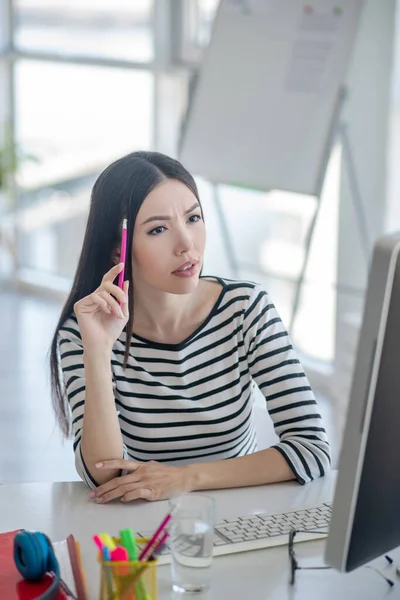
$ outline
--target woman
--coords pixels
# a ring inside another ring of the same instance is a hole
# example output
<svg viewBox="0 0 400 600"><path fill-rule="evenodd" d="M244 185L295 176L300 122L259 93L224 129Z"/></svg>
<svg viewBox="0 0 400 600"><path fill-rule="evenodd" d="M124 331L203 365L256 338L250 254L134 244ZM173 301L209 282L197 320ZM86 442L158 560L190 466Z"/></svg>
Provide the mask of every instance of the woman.
<svg viewBox="0 0 400 600"><path fill-rule="evenodd" d="M330 464L329 446L315 399L282 323L267 293L258 284L201 276L205 239L205 226L195 181L179 162L156 152L135 152L115 161L100 175L94 186L86 233L73 287L63 310L52 342L51 363L54 406L63 432L68 436L72 425L77 472L92 490L89 495L99 503L115 499L129 501L137 499L158 500L186 491L257 485L293 479L303 484L325 474ZM280 441L274 447L258 451L252 418L253 392L255 383L265 395L267 407ZM128 219L128 240L123 291L113 283L124 266L119 260L122 219Z"/></svg>

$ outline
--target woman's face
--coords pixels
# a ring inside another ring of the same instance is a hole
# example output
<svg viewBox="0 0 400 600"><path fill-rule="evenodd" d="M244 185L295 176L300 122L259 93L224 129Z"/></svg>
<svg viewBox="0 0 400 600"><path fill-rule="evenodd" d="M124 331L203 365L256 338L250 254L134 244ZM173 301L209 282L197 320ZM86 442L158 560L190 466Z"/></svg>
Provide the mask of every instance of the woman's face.
<svg viewBox="0 0 400 600"><path fill-rule="evenodd" d="M132 250L132 276L136 285L142 283L162 291L175 294L186 294L194 290L197 286L203 262L206 234L199 203L195 196L184 184L177 180L168 179L156 187L145 199L138 213L134 228Z"/></svg>

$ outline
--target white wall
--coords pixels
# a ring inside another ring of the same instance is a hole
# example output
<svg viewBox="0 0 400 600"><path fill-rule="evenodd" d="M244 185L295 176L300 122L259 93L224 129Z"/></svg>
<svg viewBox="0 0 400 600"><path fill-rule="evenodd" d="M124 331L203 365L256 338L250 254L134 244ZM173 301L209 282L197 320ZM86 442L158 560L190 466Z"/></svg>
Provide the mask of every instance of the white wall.
<svg viewBox="0 0 400 600"><path fill-rule="evenodd" d="M350 94L343 114L347 123L350 142L370 237L374 239L383 233L389 201L387 181L387 171L389 140L389 116L391 101L391 89L395 28L396 0L366 0L347 83ZM343 288L337 299L336 365L335 378L338 400L343 400L348 392L363 302L363 291L366 287L370 255L366 257L363 252L353 199L347 177L346 162L342 166L339 229L338 285ZM400 181L396 188L400 192Z"/></svg>
<svg viewBox="0 0 400 600"><path fill-rule="evenodd" d="M395 34L394 57L391 93L391 108L389 118L389 138L388 161L387 205L385 227L386 232L400 230L400 2L397 2L395 24Z"/></svg>

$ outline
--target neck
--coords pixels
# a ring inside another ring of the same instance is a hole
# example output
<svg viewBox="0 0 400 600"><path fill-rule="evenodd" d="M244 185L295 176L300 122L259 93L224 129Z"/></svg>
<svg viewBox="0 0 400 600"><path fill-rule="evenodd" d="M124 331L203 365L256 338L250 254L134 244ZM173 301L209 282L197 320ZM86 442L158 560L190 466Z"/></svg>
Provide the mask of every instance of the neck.
<svg viewBox="0 0 400 600"><path fill-rule="evenodd" d="M134 327L150 331L163 338L169 338L174 336L191 323L193 313L195 306L197 295L197 290L187 294L173 294L164 292L145 286L140 286L139 288L135 287L133 295L134 311Z"/></svg>

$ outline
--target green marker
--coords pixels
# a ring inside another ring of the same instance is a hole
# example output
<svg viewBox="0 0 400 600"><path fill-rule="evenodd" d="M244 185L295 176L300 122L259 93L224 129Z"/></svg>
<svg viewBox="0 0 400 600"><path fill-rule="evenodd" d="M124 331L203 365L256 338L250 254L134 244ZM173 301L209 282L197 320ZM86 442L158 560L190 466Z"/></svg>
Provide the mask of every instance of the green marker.
<svg viewBox="0 0 400 600"><path fill-rule="evenodd" d="M130 561L138 562L138 555L136 542L134 533L131 528L127 528L120 531L120 536L121 544L127 549L128 555ZM143 582L141 576L135 586L135 592L136 600L147 600L148 596Z"/></svg>
<svg viewBox="0 0 400 600"><path fill-rule="evenodd" d="M137 561L138 559L137 548L134 534L131 528L128 528L120 531L120 536L121 544L127 549L128 555L130 561Z"/></svg>

